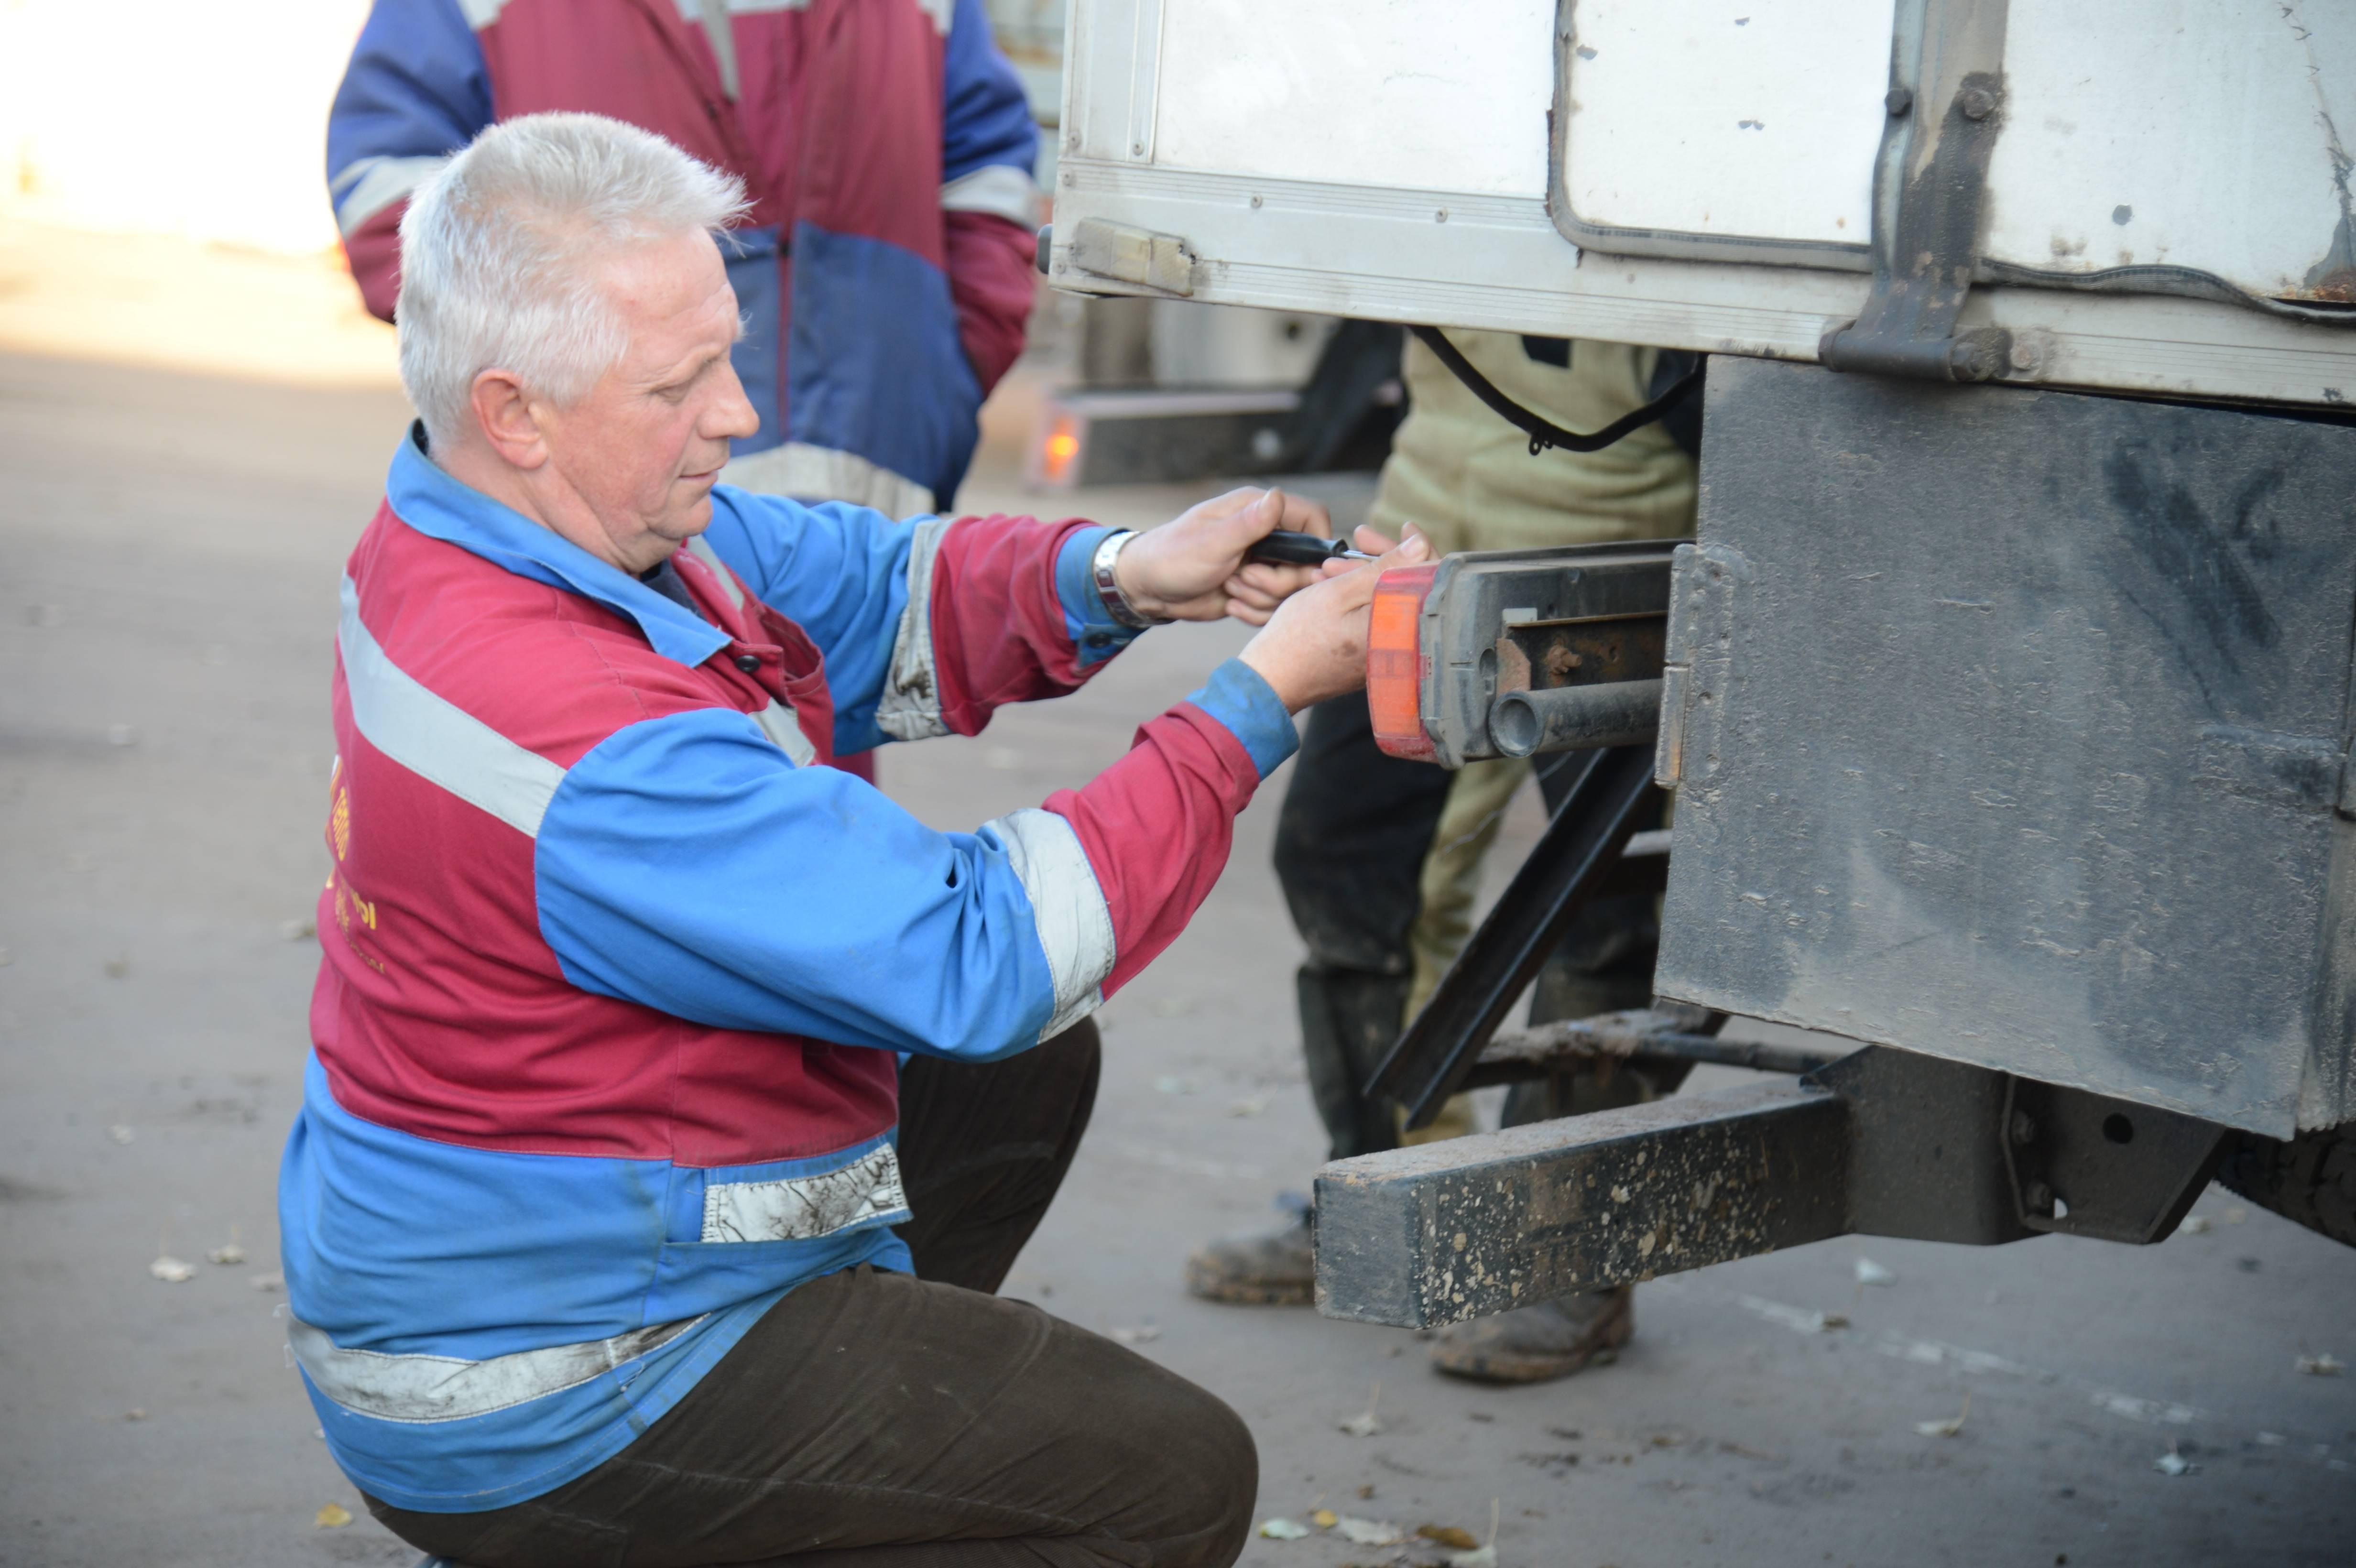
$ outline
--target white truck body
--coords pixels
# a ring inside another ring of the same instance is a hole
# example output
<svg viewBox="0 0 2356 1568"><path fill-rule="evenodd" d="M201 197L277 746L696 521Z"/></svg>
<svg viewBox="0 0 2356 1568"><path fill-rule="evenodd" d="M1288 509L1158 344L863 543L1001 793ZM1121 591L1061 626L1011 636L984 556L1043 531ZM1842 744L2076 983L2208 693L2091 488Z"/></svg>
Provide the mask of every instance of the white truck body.
<svg viewBox="0 0 2356 1568"><path fill-rule="evenodd" d="M1875 179L1894 50L1922 0L1490 0L1371 5L1332 0L1076 0L1071 10L1050 275L1067 288L1813 360L1825 331L1857 318L1869 289ZM2355 296L2348 136L2356 137L2356 9L2299 0L2010 0L2002 26L2003 123L1989 169L1978 279L1959 325L2008 328L2015 348L2008 380L2180 396L2331 405L2356 389ZM1083 262L1073 241L1085 219L1174 240L1182 270ZM2177 293L2190 276L2217 298Z"/></svg>

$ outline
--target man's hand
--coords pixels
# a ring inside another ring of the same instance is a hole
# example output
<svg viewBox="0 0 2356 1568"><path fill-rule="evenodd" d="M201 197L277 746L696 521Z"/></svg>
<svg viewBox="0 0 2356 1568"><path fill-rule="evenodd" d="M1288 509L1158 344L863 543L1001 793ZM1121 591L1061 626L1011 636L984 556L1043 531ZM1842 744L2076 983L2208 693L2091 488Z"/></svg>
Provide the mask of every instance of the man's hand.
<svg viewBox="0 0 2356 1568"><path fill-rule="evenodd" d="M1331 537L1332 524L1324 506L1280 492L1246 487L1200 504L1170 523L1138 535L1120 549L1114 572L1127 601L1141 613L1163 620L1213 621L1228 614L1255 625L1264 625L1280 603L1321 580L1322 568L1278 566L1244 561L1248 549L1278 528Z"/></svg>
<svg viewBox="0 0 2356 1568"><path fill-rule="evenodd" d="M1266 679L1288 710L1296 713L1316 702L1358 689L1365 684L1369 609L1376 580L1384 571L1423 563L1431 558L1430 545L1420 533L1411 531L1398 546L1369 528L1360 528L1354 538L1358 548L1381 558L1370 562L1329 561L1318 570L1325 579L1280 604L1238 656Z"/></svg>

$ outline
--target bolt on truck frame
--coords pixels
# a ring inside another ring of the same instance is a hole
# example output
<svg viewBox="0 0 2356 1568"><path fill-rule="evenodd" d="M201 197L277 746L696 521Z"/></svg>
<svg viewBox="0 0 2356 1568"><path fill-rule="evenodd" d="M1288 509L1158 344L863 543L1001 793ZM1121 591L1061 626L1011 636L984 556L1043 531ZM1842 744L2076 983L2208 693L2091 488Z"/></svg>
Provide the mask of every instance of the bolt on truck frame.
<svg viewBox="0 0 2356 1568"><path fill-rule="evenodd" d="M1386 748L1448 766L1502 753L1580 749L1579 786L1376 1082L1422 1121L1460 1085L1552 1073L1601 1057L1743 1061L1793 1077L1334 1163L1318 1178L1319 1304L1330 1315L1420 1327L1850 1232L1992 1245L2052 1231L2139 1243L2165 1238L2211 1178L2356 1243L2356 9L2308 0L1463 0L1371 7L1339 0L1074 0L1047 273L1058 287L1662 346L1708 354L1699 530L1693 543L1470 554L1385 579L1376 610L1369 696ZM1504 1015L1586 898L1647 885L1665 897L1655 1009L1499 1035ZM1838 1054L1721 1040L1730 1014L1847 1037ZM1674 790L1673 833L1632 831L1658 792Z"/></svg>

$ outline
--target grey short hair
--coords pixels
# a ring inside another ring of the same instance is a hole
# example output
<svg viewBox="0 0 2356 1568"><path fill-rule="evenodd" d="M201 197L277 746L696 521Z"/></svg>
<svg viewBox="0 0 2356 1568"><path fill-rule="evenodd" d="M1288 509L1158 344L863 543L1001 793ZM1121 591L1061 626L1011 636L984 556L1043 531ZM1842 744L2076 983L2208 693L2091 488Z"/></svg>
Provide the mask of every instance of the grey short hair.
<svg viewBox="0 0 2356 1568"><path fill-rule="evenodd" d="M747 208L742 181L702 164L654 133L607 117L583 113L541 113L511 120L487 130L415 191L400 226L402 274L396 309L401 379L433 442L445 444L468 427L472 382L484 369L503 368L561 408L579 399L617 361L626 346L621 321L586 261L615 248L726 228Z"/></svg>

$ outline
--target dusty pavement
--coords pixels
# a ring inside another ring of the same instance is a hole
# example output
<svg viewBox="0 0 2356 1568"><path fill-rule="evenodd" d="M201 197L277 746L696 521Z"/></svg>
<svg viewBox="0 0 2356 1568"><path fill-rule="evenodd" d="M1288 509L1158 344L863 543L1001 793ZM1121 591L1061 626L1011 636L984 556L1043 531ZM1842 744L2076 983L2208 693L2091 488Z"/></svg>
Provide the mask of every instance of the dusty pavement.
<svg viewBox="0 0 2356 1568"><path fill-rule="evenodd" d="M2356 1361L2356 1254L2212 1192L2203 1232L2142 1251L2050 1239L1991 1252L1849 1240L1653 1284L1640 1294L1640 1338L1618 1363L1558 1386L1500 1392L1439 1381L1408 1334L1188 1300L1177 1283L1185 1250L1209 1233L1262 1222L1275 1189L1304 1185L1321 1147L1290 1044L1290 972L1298 954L1266 864L1277 780L1242 825L1235 863L1192 933L1108 1009L1104 1098L1070 1182L1009 1287L1209 1384L1244 1413L1262 1448L1261 1515L1341 1514L1489 1531L1507 1568L1737 1564L2356 1563L2356 1378L2301 1376L2294 1358L2325 1350ZM322 1505L359 1506L317 1441L262 1277L274 1268L273 1167L296 1097L315 943L300 932L326 863L318 839L330 750L325 700L337 563L369 511L404 410L389 390L310 390L20 357L0 365L0 1563L45 1565L404 1563L414 1557L365 1518L338 1529L314 1523ZM1240 638L1227 628L1156 632L1078 699L1002 716L989 734L890 753L886 787L933 823L964 827L1088 774ZM1250 1543L1246 1563L1280 1568L1390 1562L1398 1552L1327 1535ZM1151 521L1181 496L1108 496L1098 510ZM195 1265L185 1284L150 1276L159 1249ZM985 474L969 506L1023 504ZM1380 1387L1376 1435L1343 1434ZM1859 1285L1861 1257L1895 1271L1894 1284ZM250 1262L207 1264L234 1235ZM1917 1430L1966 1411L1954 1436Z"/></svg>

